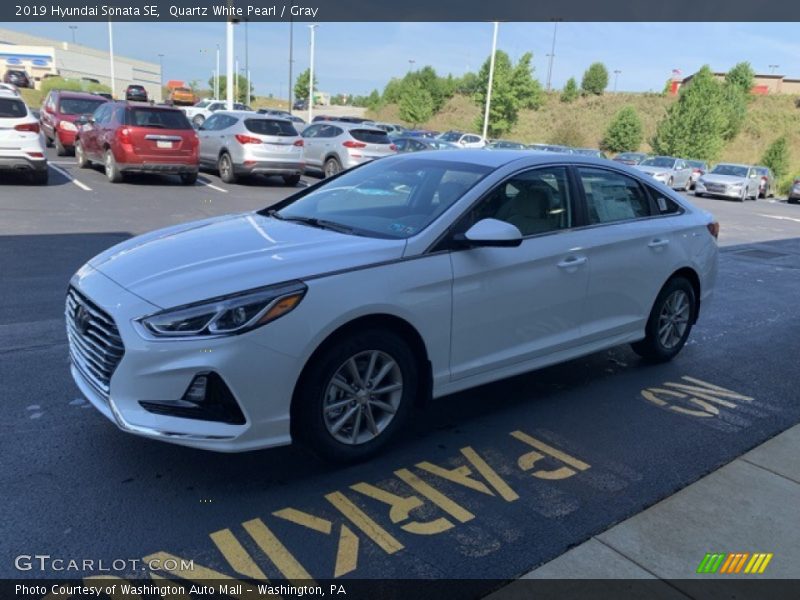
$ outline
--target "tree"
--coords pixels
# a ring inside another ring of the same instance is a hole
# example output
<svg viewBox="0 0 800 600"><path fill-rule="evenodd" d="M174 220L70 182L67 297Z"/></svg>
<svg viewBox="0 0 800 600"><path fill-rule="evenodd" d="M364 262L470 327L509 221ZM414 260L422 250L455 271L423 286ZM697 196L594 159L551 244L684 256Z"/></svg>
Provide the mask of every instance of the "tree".
<svg viewBox="0 0 800 600"><path fill-rule="evenodd" d="M724 142L723 135L728 125L728 114L723 102L722 87L715 79L707 64L693 77L689 86L682 86L678 100L670 106L665 117L658 123L656 133L651 143L655 152L659 154L712 161L718 157Z"/></svg>
<svg viewBox="0 0 800 600"><path fill-rule="evenodd" d="M579 94L577 83L574 77L571 77L566 83L560 97L561 102L566 103L570 103L578 98Z"/></svg>
<svg viewBox="0 0 800 600"><path fill-rule="evenodd" d="M517 121L519 110L523 108L537 109L542 103L543 95L540 84L533 76L532 55L526 52L514 67L510 58L504 51L496 51L489 119L489 135L496 137L511 129ZM473 97L476 103L481 107L485 106L489 75L491 56L484 63L477 76L477 91ZM476 127L481 128L483 124L483 114L476 121Z"/></svg>
<svg viewBox="0 0 800 600"><path fill-rule="evenodd" d="M602 148L616 153L621 152L638 150L642 141L643 133L643 128L642 123L635 109L630 106L626 106L619 111L609 125L601 144Z"/></svg>
<svg viewBox="0 0 800 600"><path fill-rule="evenodd" d="M755 79L755 74L749 62L742 62L735 65L725 76L725 83L733 86L741 90L744 94L749 95L753 87Z"/></svg>
<svg viewBox="0 0 800 600"><path fill-rule="evenodd" d="M294 99L307 100L309 96L309 89L310 69L305 69L297 78L294 87ZM318 81L315 75L313 86L314 91L317 91L318 87Z"/></svg>
<svg viewBox="0 0 800 600"><path fill-rule="evenodd" d="M400 99L399 106L400 118L414 127L416 127L431 118L434 112L434 101L429 91L423 88L419 82L415 81L404 86Z"/></svg>
<svg viewBox="0 0 800 600"><path fill-rule="evenodd" d="M586 70L583 76L581 86L582 90L586 94L602 95L608 85L609 79L608 71L604 64L599 62L595 62Z"/></svg>
<svg viewBox="0 0 800 600"><path fill-rule="evenodd" d="M761 160L761 164L765 165L771 169L777 181L781 179L789 172L789 163L790 159L788 142L785 135L776 139L766 150Z"/></svg>
<svg viewBox="0 0 800 600"><path fill-rule="evenodd" d="M734 66L726 75L722 88L724 105L727 109L727 123L722 137L726 140L732 140L740 131L746 118L748 104L752 87L754 83L754 71L748 62L742 62Z"/></svg>
<svg viewBox="0 0 800 600"><path fill-rule="evenodd" d="M247 104L254 98L253 93L253 86L247 80L247 78L240 74L235 74L233 83L234 87L234 100L238 102ZM219 82L220 98L225 99L227 95L227 75L219 75ZM209 78L209 86L213 91L214 83L214 77ZM250 93L248 95L248 88Z"/></svg>

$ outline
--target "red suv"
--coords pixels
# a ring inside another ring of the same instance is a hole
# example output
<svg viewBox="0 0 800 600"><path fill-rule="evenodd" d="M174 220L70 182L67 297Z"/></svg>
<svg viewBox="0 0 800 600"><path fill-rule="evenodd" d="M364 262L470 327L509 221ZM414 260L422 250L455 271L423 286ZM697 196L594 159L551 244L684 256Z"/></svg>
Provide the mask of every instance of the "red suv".
<svg viewBox="0 0 800 600"><path fill-rule="evenodd" d="M48 145L55 144L58 156L63 156L72 151L77 131L76 120L82 115L93 113L99 106L107 102L105 98L88 93L53 90L49 93L44 102L40 114L41 127L47 140Z"/></svg>
<svg viewBox="0 0 800 600"><path fill-rule="evenodd" d="M94 161L103 163L108 180L113 183L122 181L124 173L135 172L177 174L185 185L195 184L198 174L198 137L182 110L165 106L151 106L121 102L110 102L99 107L91 117L85 116L78 121L79 129L75 145L75 150L78 166L84 168Z"/></svg>

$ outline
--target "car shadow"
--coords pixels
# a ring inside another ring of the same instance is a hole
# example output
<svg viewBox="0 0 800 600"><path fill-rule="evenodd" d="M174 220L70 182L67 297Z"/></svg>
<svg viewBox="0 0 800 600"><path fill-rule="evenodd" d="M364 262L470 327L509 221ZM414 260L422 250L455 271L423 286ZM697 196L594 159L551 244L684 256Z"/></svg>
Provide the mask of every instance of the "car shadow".
<svg viewBox="0 0 800 600"><path fill-rule="evenodd" d="M32 189L63 185L71 183L71 179L61 172L52 168L48 168L48 181L47 186L40 186L33 183L27 171L0 171L0 186L22 186L31 187Z"/></svg>

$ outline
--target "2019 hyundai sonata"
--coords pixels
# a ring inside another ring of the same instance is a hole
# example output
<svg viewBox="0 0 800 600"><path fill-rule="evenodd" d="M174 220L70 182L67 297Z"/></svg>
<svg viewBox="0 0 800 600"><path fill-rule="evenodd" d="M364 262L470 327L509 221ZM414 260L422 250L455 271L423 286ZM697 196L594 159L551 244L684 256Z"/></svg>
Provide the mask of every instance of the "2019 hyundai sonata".
<svg viewBox="0 0 800 600"><path fill-rule="evenodd" d="M669 360L680 351L715 285L718 226L711 216L655 180L626 166L587 157L511 151L481 152L459 150L398 155L368 163L306 188L269 209L178 225L128 240L94 257L74 275L67 292L66 315L73 379L93 405L126 432L210 450L241 451L303 441L330 459L359 460L385 446L410 415L415 400L437 397L625 343L650 360Z"/></svg>

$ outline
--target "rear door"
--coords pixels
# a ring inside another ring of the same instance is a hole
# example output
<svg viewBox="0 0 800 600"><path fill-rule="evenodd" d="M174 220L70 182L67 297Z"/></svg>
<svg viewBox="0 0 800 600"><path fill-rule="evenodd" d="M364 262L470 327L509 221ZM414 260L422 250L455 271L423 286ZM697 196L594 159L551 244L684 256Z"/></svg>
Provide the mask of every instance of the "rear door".
<svg viewBox="0 0 800 600"><path fill-rule="evenodd" d="M129 106L126 115L126 123L134 150L143 163L184 163L196 156L196 140L194 131L184 114L180 110L145 106Z"/></svg>
<svg viewBox="0 0 800 600"><path fill-rule="evenodd" d="M358 145L354 149L358 151L365 159L375 159L394 154L396 153L396 149L388 135L385 131L375 128L355 128L349 130L349 134Z"/></svg>
<svg viewBox="0 0 800 600"><path fill-rule="evenodd" d="M319 137L322 128L328 126L319 124L312 124L304 129L302 136L304 143L303 152L306 164L316 168L321 168L322 164L322 154L324 139Z"/></svg>

